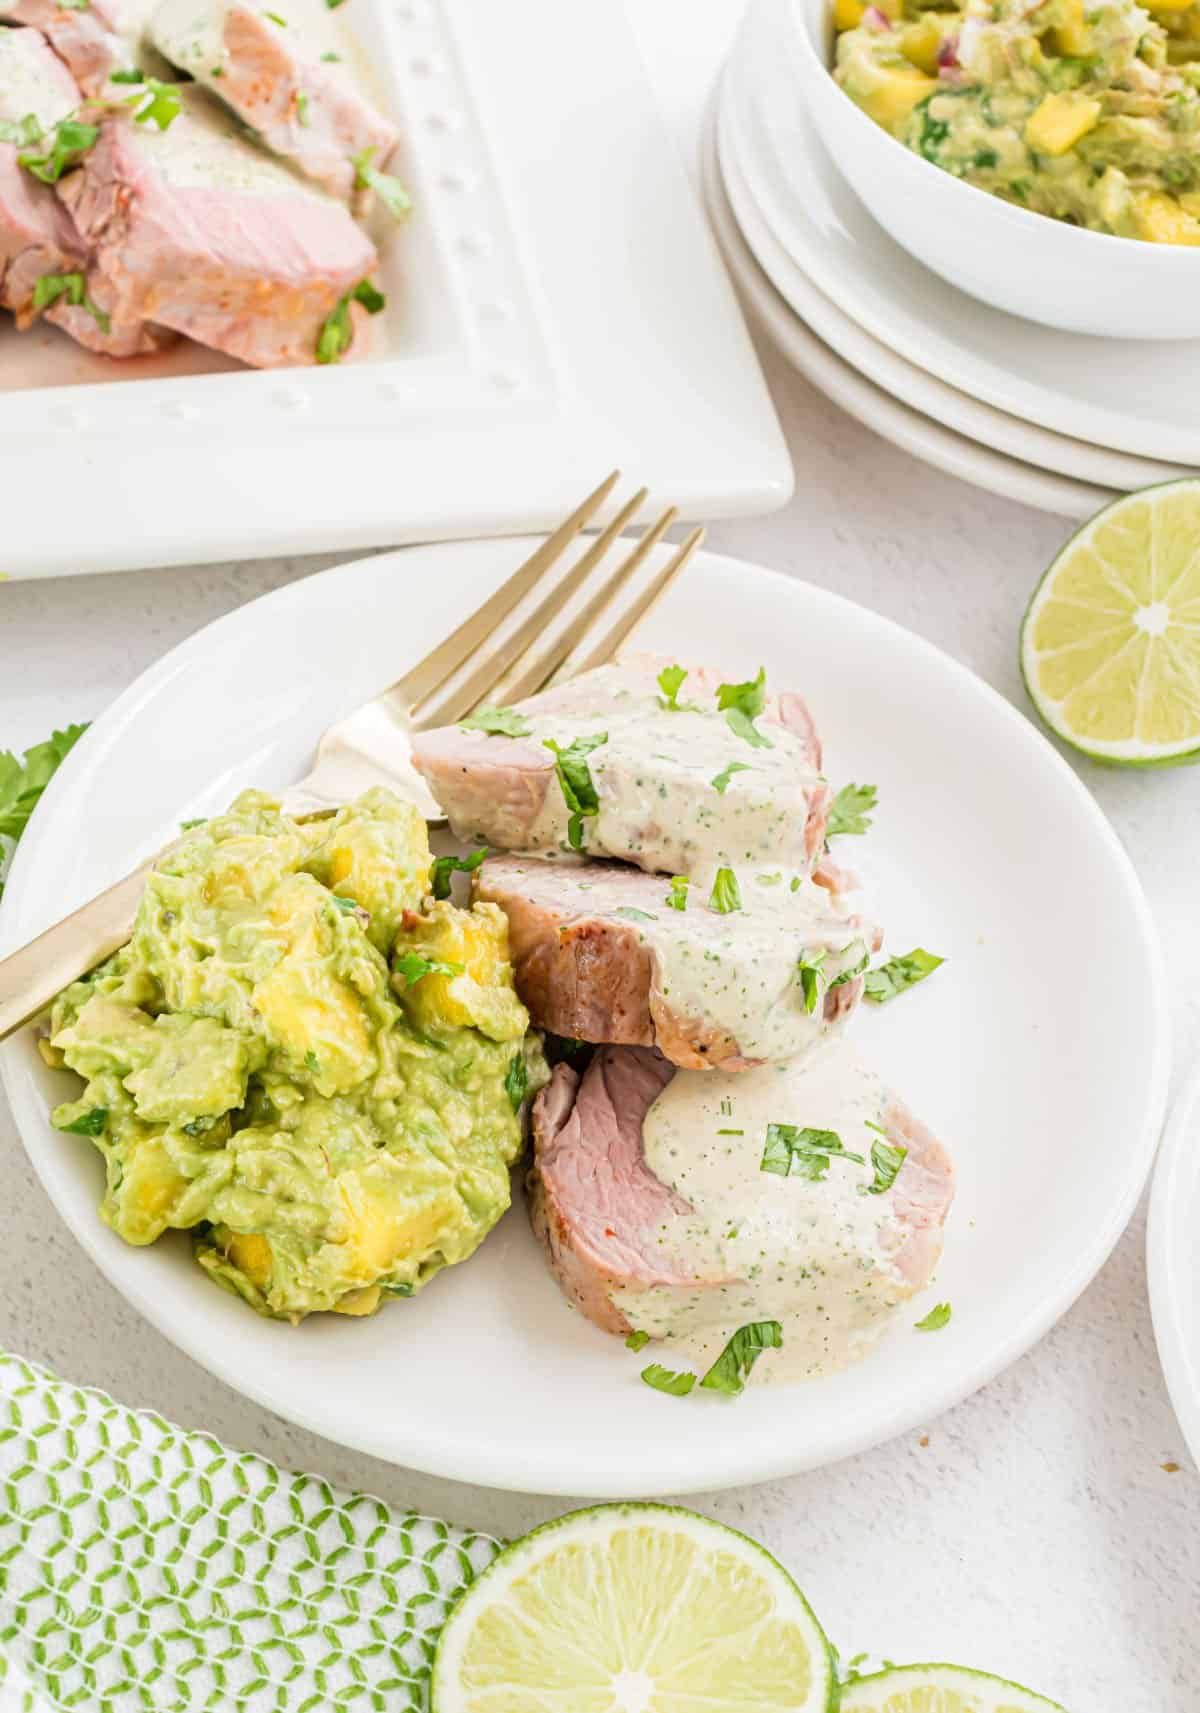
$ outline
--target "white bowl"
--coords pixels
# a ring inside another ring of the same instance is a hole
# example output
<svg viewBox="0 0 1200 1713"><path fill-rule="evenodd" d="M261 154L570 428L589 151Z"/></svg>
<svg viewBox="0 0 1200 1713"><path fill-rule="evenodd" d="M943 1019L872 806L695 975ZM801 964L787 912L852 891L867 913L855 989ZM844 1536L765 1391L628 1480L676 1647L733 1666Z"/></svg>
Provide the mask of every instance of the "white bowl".
<svg viewBox="0 0 1200 1713"><path fill-rule="evenodd" d="M909 150L870 119L838 86L831 75L833 36L828 0L792 0L799 98L805 101L835 163L874 217L911 255L959 288L1002 310L1067 331L1118 338L1164 339L1200 337L1200 248L1180 248L1097 233L1016 207L951 175Z"/></svg>

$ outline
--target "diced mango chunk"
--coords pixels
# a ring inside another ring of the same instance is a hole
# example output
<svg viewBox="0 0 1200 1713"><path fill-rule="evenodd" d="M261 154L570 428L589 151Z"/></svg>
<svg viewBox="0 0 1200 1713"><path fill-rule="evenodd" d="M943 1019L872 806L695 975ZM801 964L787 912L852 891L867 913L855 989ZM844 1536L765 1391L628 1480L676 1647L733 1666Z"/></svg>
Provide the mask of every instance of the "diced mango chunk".
<svg viewBox="0 0 1200 1713"><path fill-rule="evenodd" d="M1146 7L1154 15L1183 13L1191 9L1195 0L1145 0Z"/></svg>
<svg viewBox="0 0 1200 1713"><path fill-rule="evenodd" d="M260 1234L239 1234L231 1235L226 1247L227 1258L255 1285L264 1290L270 1282L273 1265L273 1255L268 1240Z"/></svg>
<svg viewBox="0 0 1200 1713"><path fill-rule="evenodd" d="M1135 223L1140 237L1151 242L1190 246L1200 245L1200 220L1190 214L1170 196L1155 192L1144 192L1137 195L1134 206Z"/></svg>
<svg viewBox="0 0 1200 1713"><path fill-rule="evenodd" d="M920 70L931 76L936 76L938 68L938 55L943 35L933 14L926 14L917 22L904 28L900 35L900 48L905 58Z"/></svg>
<svg viewBox="0 0 1200 1713"><path fill-rule="evenodd" d="M917 104L938 89L937 80L920 71L916 66L906 64L902 66L875 66L868 86L865 76L854 91L856 101L871 118L885 129L892 130L907 118Z"/></svg>
<svg viewBox="0 0 1200 1713"><path fill-rule="evenodd" d="M1066 154L1097 124L1102 111L1100 103L1092 97L1073 92L1048 93L1025 123L1024 140L1031 150L1054 157Z"/></svg>
<svg viewBox="0 0 1200 1713"><path fill-rule="evenodd" d="M1083 0L1064 0L1059 21L1054 31L1054 46L1059 54L1070 56L1086 56L1092 51L1093 39L1091 29L1085 18Z"/></svg>

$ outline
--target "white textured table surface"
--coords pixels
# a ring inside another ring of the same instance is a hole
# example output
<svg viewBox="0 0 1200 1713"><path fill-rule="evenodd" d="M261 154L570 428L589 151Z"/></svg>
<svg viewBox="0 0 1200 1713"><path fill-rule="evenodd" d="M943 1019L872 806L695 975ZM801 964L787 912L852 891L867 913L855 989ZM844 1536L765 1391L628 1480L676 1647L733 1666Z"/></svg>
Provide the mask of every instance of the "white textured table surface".
<svg viewBox="0 0 1200 1713"><path fill-rule="evenodd" d="M694 1501L701 1508L755 1534L794 1570L845 1657L868 1645L895 1659L952 1658L1006 1673L1061 1699L1074 1713L1200 1713L1200 1479L1182 1445L1157 1365L1144 1284L1143 1218L1140 1214L1095 1284L1045 1342L988 1388L915 1436L825 1471ZM1065 523L1011 506L927 470L859 428L767 353L763 355L797 466L797 495L783 514L710 529L709 545L836 589L931 638L1025 708L1016 665L1016 626L1033 581L1069 530ZM281 1462L507 1535L566 1508L559 1503L462 1487L371 1462L286 1425L216 1383L139 1320L81 1254L45 1200L0 1102L0 1344ZM331 557L10 585L0 589L0 747L24 747L63 722L92 716L166 648L229 609L336 560ZM1200 914L1195 905L1200 796L1195 772L1121 776L1085 766L1082 772L1133 854L1164 936L1174 1001L1176 1080L1200 1047ZM652 56L671 67L664 98L686 138L741 0L709 0L700 23L681 0L651 0L643 25Z"/></svg>

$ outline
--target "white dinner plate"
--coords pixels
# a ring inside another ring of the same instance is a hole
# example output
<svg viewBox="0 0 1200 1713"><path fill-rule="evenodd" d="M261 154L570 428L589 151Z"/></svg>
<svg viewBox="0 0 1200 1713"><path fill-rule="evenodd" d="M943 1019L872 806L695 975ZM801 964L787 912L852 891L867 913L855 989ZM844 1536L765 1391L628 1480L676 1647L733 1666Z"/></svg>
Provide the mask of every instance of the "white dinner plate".
<svg viewBox="0 0 1200 1713"><path fill-rule="evenodd" d="M815 335L778 292L749 249L728 200L715 148L715 124L710 120L702 164L706 204L724 259L747 307L789 362L825 395L867 427L925 463L1003 497L1063 516L1085 520L1114 498L1114 491L1075 481L995 451L918 412L866 378Z"/></svg>
<svg viewBox="0 0 1200 1713"><path fill-rule="evenodd" d="M268 1408L338 1442L412 1467L491 1486L571 1494L637 1495L707 1489L779 1476L852 1454L937 1415L1025 1351L1071 1303L1109 1253L1137 1201L1159 1133L1169 1057L1164 984L1152 920L1128 857L1089 793L1032 723L966 669L899 626L828 592L739 561L701 553L653 615L642 640L681 659L711 659L739 679L763 663L771 682L802 687L825 736L831 780L876 782L881 800L874 829L851 852L896 952L920 943L948 960L923 987L853 1020L853 1035L897 1090L955 1151L960 1187L935 1285L900 1314L893 1335L856 1369L806 1385L757 1386L735 1401L670 1398L640 1383L641 1359L567 1309L517 1204L473 1259L369 1320L316 1317L297 1327L260 1319L200 1273L183 1237L135 1250L97 1220L101 1162L85 1140L53 1131L46 1111L74 1082L43 1067L30 1030L4 1046L0 1067L21 1135L53 1203L103 1272L153 1324L211 1372ZM300 774L325 723L393 680L489 593L534 546L529 539L416 547L313 576L232 612L169 652L98 720L55 779L20 846L0 912L0 935L8 946L48 924L162 842L183 818L216 810L243 786L283 784ZM913 1333L913 1322L941 1299L954 1304L953 1322L937 1335ZM1096 922L1104 922L1104 982L1080 978L1096 961Z"/></svg>
<svg viewBox="0 0 1200 1713"><path fill-rule="evenodd" d="M1157 1343L1172 1402L1193 1459L1200 1467L1200 1074L1194 1074L1173 1105L1155 1172L1147 1236L1147 1261L1151 1306Z"/></svg>
<svg viewBox="0 0 1200 1713"><path fill-rule="evenodd" d="M348 45L371 63L380 102L403 131L398 170L413 190L412 216L387 231L378 278L388 300L363 347L342 365L255 372L192 345L124 363L88 355L45 325L21 335L0 315L0 454L4 521L0 577L56 575L340 549L552 527L602 471L620 464L696 518L765 511L788 500L792 466L732 292L661 114L624 7L599 0L358 0L335 13ZM61 504L63 460L70 463L70 505Z"/></svg>
<svg viewBox="0 0 1200 1713"><path fill-rule="evenodd" d="M891 240L856 197L806 120L792 66L797 25L792 9L773 0L754 0L733 53L743 65L739 76L761 124L765 147L754 151L753 197L775 234L810 280L872 336L913 364L973 398L1060 434L1146 458L1188 465L1200 464L1200 423L1194 403L1200 387L1200 341L1108 340L1069 334L999 312L950 286Z"/></svg>
<svg viewBox="0 0 1200 1713"><path fill-rule="evenodd" d="M754 199L752 185L762 176L754 170L755 148L762 129L753 99L746 100L745 62L735 57L723 78L717 122L717 143L722 181L741 232L758 263L782 298L831 349L885 392L947 428L1004 455L1069 478L1121 492L1193 474L1186 466L1151 461L1073 439L1010 415L943 383L937 376L907 361L874 337L815 286L776 237Z"/></svg>

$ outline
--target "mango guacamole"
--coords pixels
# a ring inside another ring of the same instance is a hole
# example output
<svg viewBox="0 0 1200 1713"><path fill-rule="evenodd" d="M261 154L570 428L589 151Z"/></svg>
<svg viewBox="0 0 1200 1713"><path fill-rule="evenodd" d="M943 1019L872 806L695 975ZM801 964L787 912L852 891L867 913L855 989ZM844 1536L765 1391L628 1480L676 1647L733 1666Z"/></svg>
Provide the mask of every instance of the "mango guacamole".
<svg viewBox="0 0 1200 1713"><path fill-rule="evenodd" d="M835 0L834 19L838 32L835 77L848 96L904 145L958 178L1025 208L1104 233L1170 244L1200 245L1200 3L1153 0L1149 10L1125 0L1088 7L1083 0L969 0L961 7L932 7L919 0Z"/></svg>
<svg viewBox="0 0 1200 1713"><path fill-rule="evenodd" d="M55 1126L90 1138L104 1157L107 1182L100 1215L125 1241L148 1245L169 1229L190 1229L200 1267L263 1314L296 1320L316 1310L369 1315L389 1296L410 1296L441 1268L469 1258L510 1204L509 1168L523 1146L519 1106L547 1077L541 1050L513 988L505 917L493 904L464 910L431 895L431 859L424 822L412 806L376 789L328 819L298 825L264 794L245 792L225 815L191 829L148 880L131 943L55 1001L43 1056L86 1079L83 1094L53 1111Z"/></svg>

